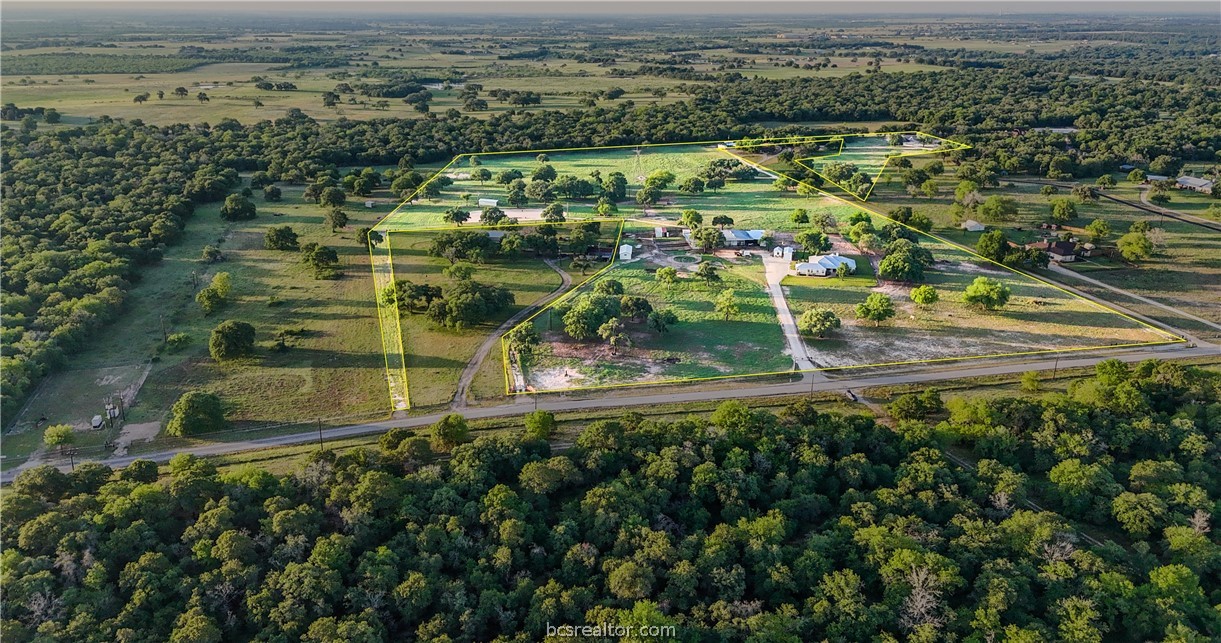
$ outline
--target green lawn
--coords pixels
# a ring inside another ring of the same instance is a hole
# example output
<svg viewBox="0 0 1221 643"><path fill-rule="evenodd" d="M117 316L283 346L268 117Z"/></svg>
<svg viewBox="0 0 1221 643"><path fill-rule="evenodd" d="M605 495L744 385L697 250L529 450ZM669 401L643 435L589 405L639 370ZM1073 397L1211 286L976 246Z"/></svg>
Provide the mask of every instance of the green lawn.
<svg viewBox="0 0 1221 643"><path fill-rule="evenodd" d="M323 208L301 200L301 186L283 186L284 202L270 204L256 199L259 215L254 221L230 223L219 219L219 204L203 205L188 222L181 242L167 250L162 264L148 268L131 291L124 314L91 340L87 349L71 357L70 370L50 374L42 390L16 424L23 428L44 415L48 422L82 425L99 410L99 401L132 385L139 377L127 371L147 364L152 367L127 416L130 423L163 422L171 406L184 391L199 389L220 394L234 428L344 416L369 417L384 415L387 408L384 361L378 334L367 251L355 241L355 228L370 225L380 216L376 210L349 208L350 226L334 234L323 222ZM268 251L261 246L267 226L289 225L300 235L302 243L313 241L336 248L343 268L342 278L332 281L315 280L296 252ZM246 321L256 326L256 352L253 356L217 365L207 356L209 331L225 318ZM231 274L234 289L228 306L206 317L194 301L195 292L220 270ZM16 458L37 444L35 439L5 436L4 453ZM175 353L165 349L162 332L188 334L191 343ZM221 248L225 260L211 265L200 261L201 248L210 244ZM279 331L293 332L284 351L273 350Z"/></svg>
<svg viewBox="0 0 1221 643"><path fill-rule="evenodd" d="M721 271L723 281L711 286L686 278L673 285L659 283L650 271L657 266L640 261L617 265L582 288L582 292L595 286L598 280L614 279L622 283L627 294L647 297L655 309L671 309L680 320L665 333L658 333L640 324L626 324L634 347L613 356L602 340L572 341L562 331L562 317L545 312L535 320L536 327L544 337L544 354L527 363L526 380L538 390L679 380L784 371L792 368L792 359L783 353L785 346L774 308L762 284L762 266L756 261L740 266L727 267ZM728 320L714 311L713 299L726 289L734 289L741 312ZM723 260L709 259L724 264Z"/></svg>
<svg viewBox="0 0 1221 643"><path fill-rule="evenodd" d="M1221 283L1221 242L1216 235L1198 226L1157 215L1123 204L1102 199L1096 202L1077 204L1078 217L1068 226L1068 231L1084 236L1083 227L1095 219L1102 219L1110 225L1112 233L1101 245L1108 249L1136 221L1146 221L1162 231L1154 234L1155 250L1154 256L1135 265L1103 259L1065 265L1103 282L1215 322L1221 322L1221 292L1215 284ZM878 185L867 205L882 213L904 204L932 218L936 224L934 231L953 241L972 247L978 235L964 233L953 224L949 211L954 186L953 167L949 166L945 175L939 178L942 196L934 199L908 197L897 182ZM1013 239L1034 240L1045 233L1037 230L1038 223L1047 221L1050 209L1048 197L1040 195L1038 185L1015 183L985 190L984 195L1002 194L1018 201L1019 214L1012 221L984 223L1004 230ZM1207 337L1221 336L1215 329L1190 319L1138 301L1126 299L1104 289L1068 282L1106 298L1113 298L1138 312ZM1137 201L1137 194L1131 186L1121 181L1114 193L1121 198ZM1188 196L1173 190L1171 208ZM1063 190L1052 198L1067 197L1067 191Z"/></svg>
<svg viewBox="0 0 1221 643"><path fill-rule="evenodd" d="M406 313L399 318L406 358L408 388L412 409L420 409L445 404L453 399L461 373L481 343L505 321L558 288L561 283L561 276L539 258L523 257L512 260L494 258L478 266L474 277L475 281L507 287L515 296L515 304L484 323L460 330L438 327L421 314ZM435 233L421 232L396 232L391 235L395 279L437 285L444 289L453 282L441 273L449 263L446 259L427 255ZM504 396L504 369L501 350L496 345L482 364L473 386L476 398ZM617 226L604 226L602 242L609 245L617 231ZM574 287L589 278L576 273L572 275ZM567 269L567 262L560 259L557 265Z"/></svg>
<svg viewBox="0 0 1221 643"><path fill-rule="evenodd" d="M793 209L804 208L811 212L826 211L840 218L846 217L855 210L827 197L802 197L791 191L779 191L772 186L772 179L764 176L748 181L729 181L724 189L691 195L679 193L676 186L684 179L694 176L711 160L730 157L712 146L694 145L669 146L557 152L548 152L549 162L558 174L585 177L596 171L604 177L615 171L623 173L628 183L627 199L618 204L618 217L676 221L684 209L697 209L707 222L719 214L733 218L735 227L774 230L794 230L798 228L790 219ZM473 168L468 157L459 157L445 170L455 183L443 189L437 201L419 199L400 208L384 222L383 226L392 229L446 226L442 214L451 207L460 206L478 212L477 199L498 198L506 215L525 221L545 204L531 202L522 211L504 205L505 187L490 181L482 184L468 176ZM494 175L501 171L514 169L522 172L527 183L532 172L541 165L536 161L537 152L509 154L491 154L478 156L479 168L486 168ZM675 183L665 190L659 204L645 207L635 204L634 197L648 175L659 170L669 171L677 177ZM568 217L574 219L594 216L594 200L568 202ZM464 194L472 195L468 202L459 198Z"/></svg>

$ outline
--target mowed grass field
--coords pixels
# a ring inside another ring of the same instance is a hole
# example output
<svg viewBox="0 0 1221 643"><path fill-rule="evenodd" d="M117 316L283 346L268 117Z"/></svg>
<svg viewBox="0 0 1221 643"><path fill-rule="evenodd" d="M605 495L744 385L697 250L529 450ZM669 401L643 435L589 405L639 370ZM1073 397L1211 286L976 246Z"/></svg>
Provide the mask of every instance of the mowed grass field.
<svg viewBox="0 0 1221 643"><path fill-rule="evenodd" d="M527 361L525 372L526 382L540 392L576 387L605 386L787 371L793 367L793 360L785 352L785 343L775 310L763 286L763 267L757 258L736 265L707 255L702 259L721 266L722 281L708 285L680 271L680 282L671 285L658 282L652 271L659 266L644 259L616 264L566 299L572 301L595 288L599 281L616 280L623 285L625 294L646 297L654 309L671 309L680 321L661 334L640 323L624 322L634 347L612 355L605 342L597 338L578 342L564 334L562 316L550 308L532 322L544 339L541 354ZM733 289L741 312L728 319L714 310L714 300L720 293Z"/></svg>
<svg viewBox="0 0 1221 643"><path fill-rule="evenodd" d="M677 221L684 209L697 209L708 223L716 215L729 215L737 228L791 231L799 228L790 219L793 209L803 208L810 212L827 211L840 218L847 217L854 209L828 197L804 197L791 190L781 192L771 185L773 179L762 174L753 180L727 182L725 187L717 192L707 191L697 194L681 194L676 188L684 179L695 176L712 160L733 158L714 146L694 145L668 146L547 152L548 162L560 174L588 178L595 170L605 177L614 172L622 172L628 182L627 199L618 204L618 217L654 220L663 223ZM444 170L455 182L444 189L436 202L420 198L398 208L382 225L389 230L447 226L443 219L445 211L457 205L478 213L477 201L481 198L499 199L505 214L525 220L545 205L533 201L522 209L511 208L504 202L506 187L489 180L482 184L468 175L475 169L486 168L494 175L505 170L519 170L528 184L531 173L541 165L536 159L539 151L478 156L479 166L471 166L469 156L458 157ZM656 205L640 206L633 199L649 174L661 170L672 172L677 177ZM566 202L569 219L593 217L596 199ZM459 198L464 194L471 194L469 202Z"/></svg>
<svg viewBox="0 0 1221 643"><path fill-rule="evenodd" d="M1069 232L1085 237L1084 227L1095 219L1106 220L1112 231L1101 247L1113 248L1116 241L1136 221L1145 221L1164 232L1155 234L1155 252L1151 258L1135 264L1101 258L1078 261L1064 266L1107 284L1216 323L1221 323L1221 235L1196 225L1153 214L1137 208L1105 199L1096 202L1076 203L1078 217L1067 226ZM957 184L953 165L947 164L947 172L938 179L942 194L933 199L908 196L898 181L879 183L866 206L883 213L900 206L909 206L933 219L936 224L934 231L956 242L973 248L980 234L963 232L953 222L949 213L954 188ZM989 227L1003 229L1011 240L1022 242L1038 241L1047 234L1037 230L1038 224L1049 220L1051 198L1071 197L1066 189L1050 198L1039 194L1040 186L1026 183L1003 183L1001 187L984 190L984 196L998 194L1016 199L1018 215L1006 222L985 222ZM1221 337L1216 329L1181 315L1046 271L1040 271L1041 275L1064 282L1120 304L1144 315L1206 337ZM1120 184L1110 191L1120 198L1139 203L1137 190L1121 176L1115 175ZM1187 203L1199 205L1209 197L1172 190L1170 208ZM918 165L923 160L918 157L912 161Z"/></svg>
<svg viewBox="0 0 1221 643"><path fill-rule="evenodd" d="M349 227L334 234L323 221L323 208L301 199L302 186L281 186L285 197L282 203L267 203L255 197L258 215L253 221L225 222L219 217L219 203L201 206L187 223L181 243L167 249L164 261L143 271L141 280L132 288L123 315L92 339L88 349L73 356L70 370L53 373L18 424L46 417L46 423L81 424L100 411L101 400L133 385L142 373L126 372L147 365L150 370L127 413L129 423L164 422L173 403L187 390L202 390L219 394L234 429L252 429L287 422L351 423L350 418L380 417L388 413L387 389L367 250L355 240L355 229L373 224L384 212L348 207ZM336 249L344 272L339 280L317 281L296 252L263 250L263 235L268 227L290 225L300 236L301 243L316 242ZM226 319L246 321L257 328L255 355L217 365L207 354L210 330ZM234 290L226 307L206 317L194 301L195 293L221 271L230 273ZM17 456L38 444L36 440L14 441L5 436L4 454ZM164 346L164 334L186 333L191 342L175 353ZM208 265L199 259L204 245L217 245L225 259ZM292 332L286 351L273 350L279 332ZM186 442L159 438L156 446ZM215 439L248 438L224 434ZM93 433L81 438L100 443ZM133 444L132 453L145 447Z"/></svg>
<svg viewBox="0 0 1221 643"><path fill-rule="evenodd" d="M422 314L409 313L400 315L399 321L406 359L407 383L412 409L423 409L449 403L453 399L461 374L483 341L496 332L501 324L557 289L562 283L561 275L539 258L526 256L516 259L493 258L478 266L473 280L507 288L514 294L515 304L484 323L459 330L441 327L431 322ZM395 279L440 286L443 290L454 283L442 273L449 264L447 259L427 255L435 233L423 232L397 232L390 234ZM503 397L505 391L503 357L498 344L487 356L472 387L475 397ZM600 241L606 245L612 243L618 226L605 226ZM572 275L573 288L589 278L577 272ZM567 260L557 260L557 265L566 270Z"/></svg>

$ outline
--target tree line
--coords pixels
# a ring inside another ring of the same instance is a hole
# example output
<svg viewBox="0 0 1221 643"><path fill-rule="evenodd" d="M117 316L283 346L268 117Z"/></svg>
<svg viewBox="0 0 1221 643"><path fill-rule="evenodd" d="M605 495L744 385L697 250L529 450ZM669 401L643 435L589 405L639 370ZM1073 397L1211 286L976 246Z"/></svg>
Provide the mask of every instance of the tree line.
<svg viewBox="0 0 1221 643"><path fill-rule="evenodd" d="M935 391L899 397L891 407L898 426L887 427L868 417L821 412L807 399L773 413L726 401L709 416L662 422L632 413L583 425L572 447L561 452L549 445L557 419L543 410L524 415L516 429L474 438L461 415L448 416L426 429L391 429L372 447L312 453L291 475L244 467L221 472L209 461L179 454L161 476L153 462L137 461L119 471L88 463L67 474L46 466L23 472L4 495L5 640L155 641L288 640L325 641L539 639L547 623L675 624L679 640L823 640L1200 641L1218 638L1221 553L1210 523L1217 496L1218 377L1191 367L1154 361L1131 368L1108 362L1060 396L942 401ZM978 459L972 471L952 464L940 449L948 438L972 443ZM1111 524L1112 516L1124 532L1097 545L1083 539L1078 525ZM1060 512L1032 509L1026 499L1050 502Z"/></svg>

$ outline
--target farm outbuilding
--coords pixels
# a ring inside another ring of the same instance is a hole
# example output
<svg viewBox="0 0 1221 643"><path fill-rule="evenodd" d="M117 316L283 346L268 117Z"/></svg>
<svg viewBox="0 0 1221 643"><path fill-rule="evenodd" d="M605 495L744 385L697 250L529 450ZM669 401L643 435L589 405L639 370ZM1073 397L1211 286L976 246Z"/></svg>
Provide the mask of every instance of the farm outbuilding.
<svg viewBox="0 0 1221 643"><path fill-rule="evenodd" d="M764 230L743 230L727 229L722 231L723 236L727 247L735 247L753 245L758 245L764 235Z"/></svg>
<svg viewBox="0 0 1221 643"><path fill-rule="evenodd" d="M498 207L499 203L499 199L487 198L481 198L477 200L477 205L482 208L483 207Z"/></svg>
<svg viewBox="0 0 1221 643"><path fill-rule="evenodd" d="M1180 189L1187 189L1203 193L1210 193L1214 184L1213 181L1195 177L1187 176L1181 176L1176 179L1176 186Z"/></svg>
<svg viewBox="0 0 1221 643"><path fill-rule="evenodd" d="M794 248L790 246L778 246L773 249L773 257L781 258L792 261Z"/></svg>
<svg viewBox="0 0 1221 643"><path fill-rule="evenodd" d="M856 272L856 263L853 259L833 253L826 255L813 256L807 261L796 265L797 274L804 276L828 276L835 275L841 265L846 265L850 274Z"/></svg>
<svg viewBox="0 0 1221 643"><path fill-rule="evenodd" d="M367 200L365 200L364 205L364 207L372 209L375 205L375 201L371 199Z"/></svg>
<svg viewBox="0 0 1221 643"><path fill-rule="evenodd" d="M619 261L628 261L632 259L634 248L631 244L622 244L619 248Z"/></svg>
<svg viewBox="0 0 1221 643"><path fill-rule="evenodd" d="M987 229L985 225L977 221L970 219L962 222L960 227L969 232L981 232Z"/></svg>

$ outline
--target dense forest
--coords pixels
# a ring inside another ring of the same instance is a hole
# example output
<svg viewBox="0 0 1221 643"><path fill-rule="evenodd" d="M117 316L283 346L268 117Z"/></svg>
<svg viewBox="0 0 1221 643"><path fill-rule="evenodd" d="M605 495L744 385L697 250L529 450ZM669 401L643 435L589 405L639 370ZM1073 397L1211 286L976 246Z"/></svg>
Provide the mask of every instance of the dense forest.
<svg viewBox="0 0 1221 643"><path fill-rule="evenodd" d="M426 432L392 429L375 448L317 452L291 476L248 468L222 472L195 456L178 455L160 480L154 464L140 460L117 472L93 463L66 474L47 466L25 472L3 496L5 641L217 641L538 640L548 624L675 624L677 640L1204 641L1221 637L1221 550L1209 523L1217 507L1221 379L1214 373L1156 361L1129 367L1109 361L1065 395L948 402L948 417L933 393L896 400L895 413L907 417L893 429L865 417L823 413L801 401L774 415L727 401L710 416L663 423L632 414L585 425L571 449L556 453L546 440L555 419L545 412L528 414L522 431L469 439L461 416L450 416ZM980 455L974 472L951 464L941 450L946 439L970 440ZM1028 499L1054 503L1064 514L1030 508ZM1094 531L1113 518L1123 529Z"/></svg>
<svg viewBox="0 0 1221 643"><path fill-rule="evenodd" d="M129 284L175 240L197 203L220 200L239 184L236 172L265 170L273 181L304 184L345 165L439 162L469 152L709 140L791 133L821 133L820 129L796 124L768 130L760 121L861 120L886 119L920 124L928 132L971 143L975 149L951 154L952 161L984 157L995 161L1002 172L1088 177L1165 156L1171 169L1188 160L1215 161L1221 148L1221 91L1217 87L1156 85L1134 80L1115 82L1031 69L981 69L804 80L744 80L689 88L695 99L670 105L620 105L562 112L517 110L483 119L452 113L417 120L385 119L321 124L294 110L283 118L247 124L227 119L214 124L158 126L102 118L94 125L43 131L27 106L5 109L7 115L25 115L20 127L6 126L2 138L4 240L0 244L2 300L5 318L1 375L4 415L9 415L35 382L71 354L90 333L118 313ZM1067 124L1081 129L1071 137L1039 129Z"/></svg>

